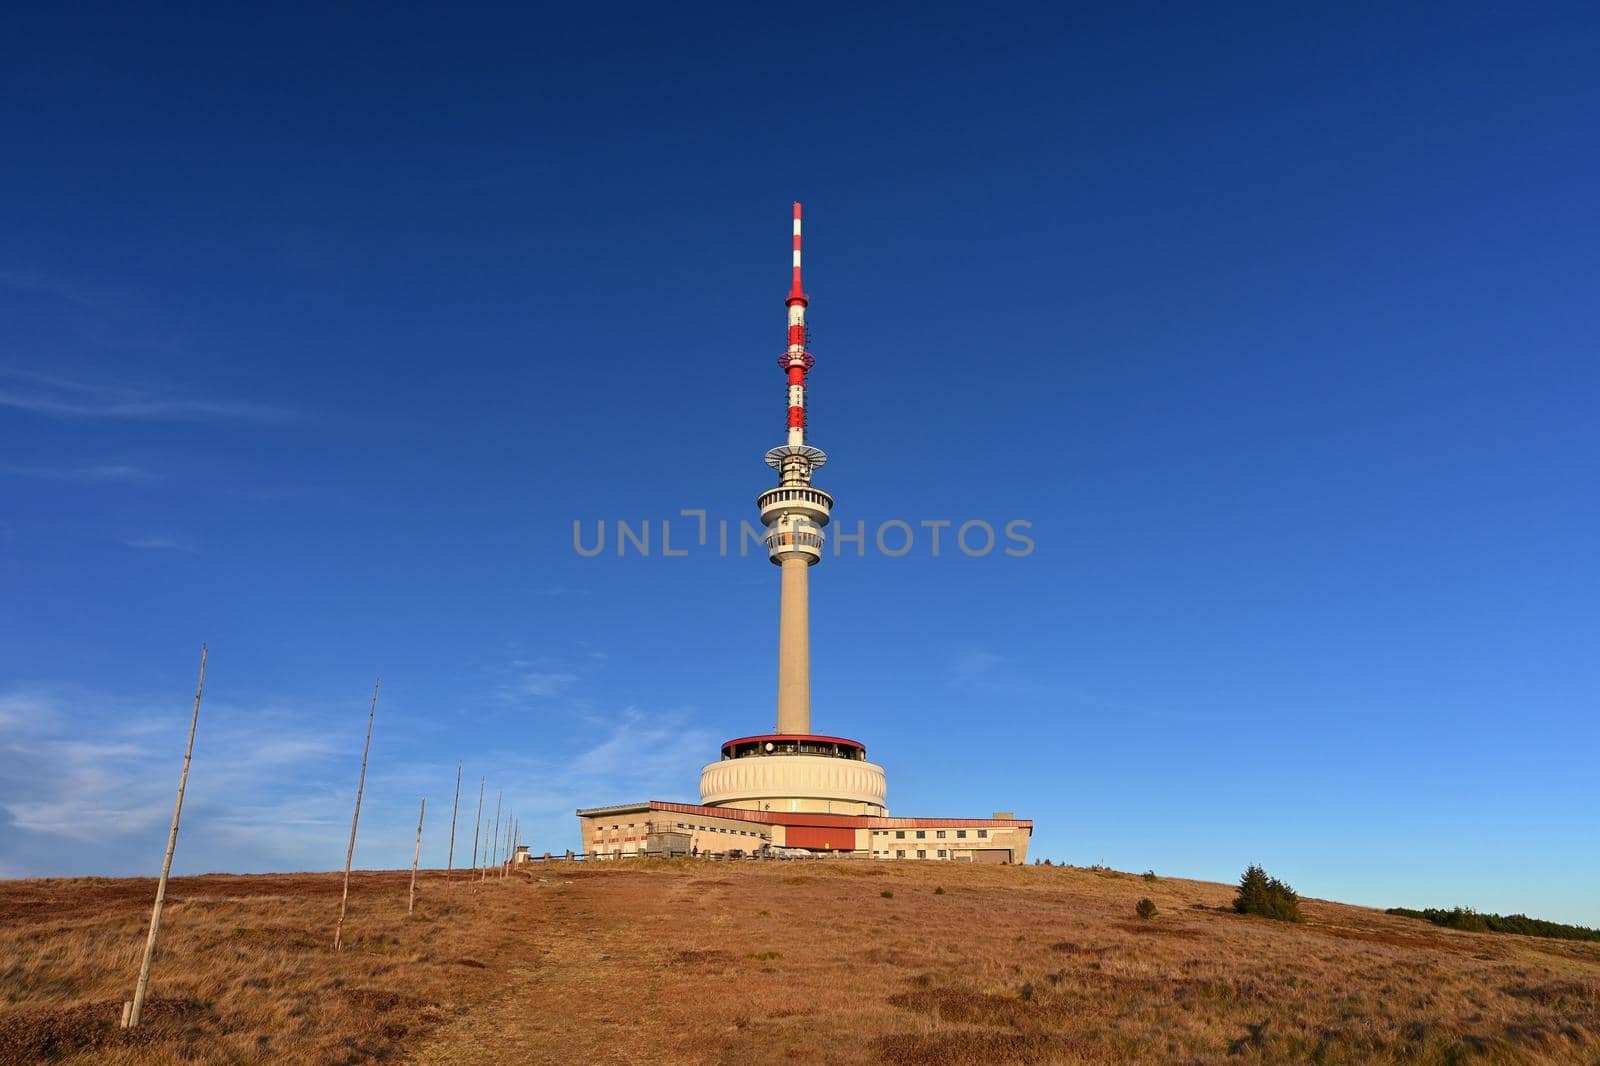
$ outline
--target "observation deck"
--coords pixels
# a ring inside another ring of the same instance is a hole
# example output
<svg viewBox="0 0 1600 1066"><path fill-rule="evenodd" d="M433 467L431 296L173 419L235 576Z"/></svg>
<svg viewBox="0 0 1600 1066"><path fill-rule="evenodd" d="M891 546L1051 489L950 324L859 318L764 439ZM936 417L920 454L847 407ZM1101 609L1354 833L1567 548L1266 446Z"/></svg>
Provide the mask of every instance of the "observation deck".
<svg viewBox="0 0 1600 1066"><path fill-rule="evenodd" d="M858 816L886 816L886 780L882 767L866 761L866 748L861 742L839 737L805 734L772 734L738 738L723 743L720 760L703 767L700 786L702 804L765 811L830 813Z"/></svg>

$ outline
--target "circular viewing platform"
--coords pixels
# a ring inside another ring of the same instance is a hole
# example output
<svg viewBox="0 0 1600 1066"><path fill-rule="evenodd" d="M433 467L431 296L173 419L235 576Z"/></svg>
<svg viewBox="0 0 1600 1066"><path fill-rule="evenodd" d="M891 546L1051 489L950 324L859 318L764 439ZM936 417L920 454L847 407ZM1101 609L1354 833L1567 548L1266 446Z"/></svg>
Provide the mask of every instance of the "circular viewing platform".
<svg viewBox="0 0 1600 1066"><path fill-rule="evenodd" d="M752 757L801 755L818 756L860 761L866 761L866 748L861 742L832 736L793 734L774 734L739 738L727 741L721 747L721 759L728 760Z"/></svg>

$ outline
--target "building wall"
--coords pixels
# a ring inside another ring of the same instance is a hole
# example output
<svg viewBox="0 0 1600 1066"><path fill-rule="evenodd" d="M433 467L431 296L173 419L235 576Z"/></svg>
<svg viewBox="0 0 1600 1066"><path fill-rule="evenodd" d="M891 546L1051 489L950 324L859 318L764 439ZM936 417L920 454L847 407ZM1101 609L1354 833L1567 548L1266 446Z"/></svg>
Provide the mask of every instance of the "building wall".
<svg viewBox="0 0 1600 1066"><path fill-rule="evenodd" d="M1030 833L1026 828L1010 826L974 826L942 825L927 819L917 819L920 824L903 828L876 828L866 831L869 839L865 845L874 859L917 859L978 862L997 861L996 856L978 852L1008 851L1007 862L1025 864Z"/></svg>
<svg viewBox="0 0 1600 1066"><path fill-rule="evenodd" d="M599 857L632 857L646 852L650 834L687 834L690 848L702 852L725 852L735 849L751 852L768 843L773 843L773 830L777 827L738 820L718 818L701 813L690 814L641 808L634 810L609 812L604 814L579 816L583 852Z"/></svg>
<svg viewBox="0 0 1600 1066"><path fill-rule="evenodd" d="M908 860L1026 863L1031 823L1000 820L960 819L880 819L851 826L852 819L810 817L807 824L791 826L757 820L757 815L744 813L719 816L714 808L678 805L678 811L641 805L592 811L579 816L583 852L602 858L627 857L667 851L691 849L700 853L753 852L767 844L777 847L801 847L821 853L853 851L856 856L885 860Z"/></svg>

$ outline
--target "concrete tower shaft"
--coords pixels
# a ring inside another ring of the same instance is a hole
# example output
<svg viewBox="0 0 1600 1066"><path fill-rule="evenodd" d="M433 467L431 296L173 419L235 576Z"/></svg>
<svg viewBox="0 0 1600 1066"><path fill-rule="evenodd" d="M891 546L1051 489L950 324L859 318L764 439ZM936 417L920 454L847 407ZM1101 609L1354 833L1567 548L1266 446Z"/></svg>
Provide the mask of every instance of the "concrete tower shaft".
<svg viewBox="0 0 1600 1066"><path fill-rule="evenodd" d="M777 472L780 484L757 497L771 562L781 567L777 734L808 734L810 729L808 566L821 560L824 540L823 527L829 522L834 498L811 484L812 473L828 461L824 452L806 443L806 378L815 361L807 346L806 310L809 302L802 287L801 204L794 203L792 281L787 300L787 347L778 360L787 381L787 441L766 453L766 462Z"/></svg>

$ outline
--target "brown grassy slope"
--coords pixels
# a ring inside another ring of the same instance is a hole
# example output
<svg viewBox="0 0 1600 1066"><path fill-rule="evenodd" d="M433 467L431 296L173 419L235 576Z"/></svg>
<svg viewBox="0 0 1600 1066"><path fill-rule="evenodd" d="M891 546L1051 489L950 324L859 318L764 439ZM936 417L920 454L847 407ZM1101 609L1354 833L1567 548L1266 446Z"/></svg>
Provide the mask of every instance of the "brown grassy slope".
<svg viewBox="0 0 1600 1066"><path fill-rule="evenodd" d="M428 884L417 920L404 917L404 873L358 876L350 926L355 948L335 957L326 947L338 891L337 875L185 879L175 882L153 991L162 1009L133 1044L114 1029L117 1005L131 990L152 882L0 882L0 1062L59 1033L58 1051L78 1050L72 1061L351 1061L390 1057L422 1062L925 1063L1052 1062L1600 1062L1600 945L1452 931L1355 907L1306 900L1307 924L1292 927L1226 913L1230 887L1067 868L990 868L928 863L714 863L682 861L536 868L526 877L447 900L436 879ZM1132 916L1142 895L1160 908L1149 923Z"/></svg>
<svg viewBox="0 0 1600 1066"><path fill-rule="evenodd" d="M422 875L416 915L405 914L410 871L353 874L345 950L335 956L330 945L342 882L339 874L187 877L171 880L144 1025L129 1034L117 1028L122 1001L131 997L154 893L154 879L0 880L0 1063L56 1060L109 1063L226 1062L362 1062L395 1057L410 1040L454 1014L482 1004L515 963L516 935L533 924L526 892L491 883L475 890L460 871L448 890L438 872Z"/></svg>
<svg viewBox="0 0 1600 1066"><path fill-rule="evenodd" d="M1291 926L1226 913L1231 887L1065 868L998 868L926 863L599 866L567 886L535 886L536 906L550 916L527 946L536 964L495 1005L447 1024L420 1044L418 1062L494 1062L509 1042L532 1062L823 1062L862 1063L1372 1061L1574 1063L1600 1061L1600 946L1464 934L1355 907L1306 901L1307 924ZM1132 916L1142 896L1154 899L1160 914L1147 923Z"/></svg>

